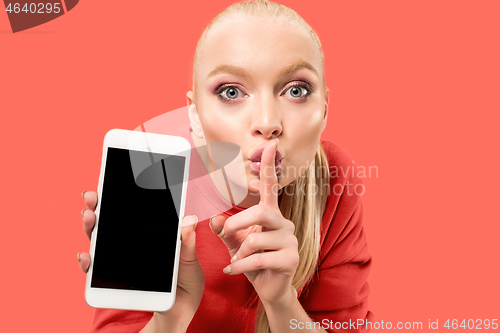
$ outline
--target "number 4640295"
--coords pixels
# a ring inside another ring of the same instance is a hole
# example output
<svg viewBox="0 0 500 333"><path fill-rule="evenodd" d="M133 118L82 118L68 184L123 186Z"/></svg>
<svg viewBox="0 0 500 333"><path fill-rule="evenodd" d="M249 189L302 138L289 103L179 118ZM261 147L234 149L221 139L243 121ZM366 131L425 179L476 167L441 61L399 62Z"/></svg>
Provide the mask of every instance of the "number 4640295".
<svg viewBox="0 0 500 333"><path fill-rule="evenodd" d="M466 321L465 318L459 325L459 320L455 319L451 320L451 322L449 318L443 326L448 329L457 329L461 328L466 329L498 329L498 325L497 320L499 319L493 319L491 320L487 319L481 320L483 319L470 319Z"/></svg>
<svg viewBox="0 0 500 333"><path fill-rule="evenodd" d="M17 13L22 13L20 12L36 14L51 13L60 13L61 11L60 3L53 3L55 4L47 3L25 3L23 7L18 3L13 4L9 3L6 9L7 12L12 13L12 12Z"/></svg>

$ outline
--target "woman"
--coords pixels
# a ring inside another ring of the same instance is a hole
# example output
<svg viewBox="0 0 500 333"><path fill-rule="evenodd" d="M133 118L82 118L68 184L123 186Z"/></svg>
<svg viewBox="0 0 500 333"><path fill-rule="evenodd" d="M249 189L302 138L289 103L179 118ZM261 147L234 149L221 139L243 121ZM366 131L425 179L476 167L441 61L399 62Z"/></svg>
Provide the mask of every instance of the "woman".
<svg viewBox="0 0 500 333"><path fill-rule="evenodd" d="M91 331L108 332L253 332L288 332L303 327L315 332L336 331L366 331L360 321L370 320L372 315L367 309L368 285L366 281L371 265L371 259L362 225L362 204L355 188L362 181L353 175L331 174L328 167L345 168L353 165L350 156L334 143L320 142L320 135L325 127L328 113L328 90L325 83L323 55L319 39L307 23L291 9L269 1L248 1L234 4L216 17L201 36L196 49L193 73L193 90L187 93L190 123L189 131L184 133L194 146L200 147L209 142L232 142L239 146L244 157L247 176L248 195L242 202L226 213L210 218L209 225L201 223L196 227L196 216L186 216L183 223L195 226L182 229L182 243L176 303L169 312L155 313L97 309ZM85 231L89 237L95 221L96 192L83 192L87 208L82 214ZM82 252L78 256L81 269L86 273L90 260L88 254ZM209 170L211 161L208 154L200 151L200 158Z"/></svg>

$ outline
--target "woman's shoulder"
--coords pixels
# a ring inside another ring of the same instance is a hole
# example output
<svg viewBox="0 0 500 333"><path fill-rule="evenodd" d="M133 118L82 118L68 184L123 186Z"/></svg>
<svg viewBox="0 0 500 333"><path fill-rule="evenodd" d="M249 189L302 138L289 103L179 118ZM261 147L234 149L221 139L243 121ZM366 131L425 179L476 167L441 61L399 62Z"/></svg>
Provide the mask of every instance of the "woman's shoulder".
<svg viewBox="0 0 500 333"><path fill-rule="evenodd" d="M336 143L325 140L321 140L321 144L327 158L330 177L330 183L340 183L344 184L348 182L351 184L363 184L362 173L359 172L360 168L356 163L352 156L343 147Z"/></svg>
<svg viewBox="0 0 500 333"><path fill-rule="evenodd" d="M343 147L338 144L331 141L325 140L321 140L320 142L325 153L328 159L329 164L336 165L351 165L354 161L351 155Z"/></svg>
<svg viewBox="0 0 500 333"><path fill-rule="evenodd" d="M365 191L363 180L363 176L351 155L342 147L335 143L328 141L321 141L322 146L328 160L329 176L329 183L326 188L327 194L327 200L325 209L323 215L321 232L321 246L322 248L320 260L322 267L330 267L346 261L366 245L366 238L363 230L363 208L361 198Z"/></svg>
<svg viewBox="0 0 500 333"><path fill-rule="evenodd" d="M342 147L338 144L328 140L321 140L320 142L326 154L333 157L336 153L339 157L350 158L350 156L348 152Z"/></svg>

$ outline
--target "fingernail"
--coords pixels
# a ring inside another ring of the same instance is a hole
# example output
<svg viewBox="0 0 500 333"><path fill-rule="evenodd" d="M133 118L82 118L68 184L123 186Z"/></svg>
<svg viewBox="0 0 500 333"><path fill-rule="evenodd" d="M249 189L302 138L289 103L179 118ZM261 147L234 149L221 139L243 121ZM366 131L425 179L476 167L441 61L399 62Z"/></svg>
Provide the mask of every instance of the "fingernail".
<svg viewBox="0 0 500 333"><path fill-rule="evenodd" d="M87 191L86 190L82 192L81 195L84 200L84 196Z"/></svg>
<svg viewBox="0 0 500 333"><path fill-rule="evenodd" d="M277 148L279 143L279 139L276 139L276 150Z"/></svg>
<svg viewBox="0 0 500 333"><path fill-rule="evenodd" d="M225 232L223 227L222 229L218 234L219 237L222 238L225 236Z"/></svg>
<svg viewBox="0 0 500 333"><path fill-rule="evenodd" d="M194 232L197 226L198 220L198 219L196 215L194 215L194 216L196 220L196 221L193 225L193 230Z"/></svg>
<svg viewBox="0 0 500 333"><path fill-rule="evenodd" d="M194 215L185 215L182 221L182 227L196 224L198 222L198 218Z"/></svg>
<svg viewBox="0 0 500 333"><path fill-rule="evenodd" d="M212 219L218 215L214 215L210 217L209 224L212 229Z"/></svg>
<svg viewBox="0 0 500 333"><path fill-rule="evenodd" d="M81 211L82 218L84 217L84 213L86 209L87 211L87 208L85 208Z"/></svg>
<svg viewBox="0 0 500 333"><path fill-rule="evenodd" d="M234 263L236 260L237 262L237 255L235 254L231 259L231 261L229 262Z"/></svg>
<svg viewBox="0 0 500 333"><path fill-rule="evenodd" d="M79 263L81 262L80 253L81 255L80 251L77 255L77 259Z"/></svg>
<svg viewBox="0 0 500 333"><path fill-rule="evenodd" d="M223 269L223 273L227 274L231 274L231 266L229 265L227 266Z"/></svg>

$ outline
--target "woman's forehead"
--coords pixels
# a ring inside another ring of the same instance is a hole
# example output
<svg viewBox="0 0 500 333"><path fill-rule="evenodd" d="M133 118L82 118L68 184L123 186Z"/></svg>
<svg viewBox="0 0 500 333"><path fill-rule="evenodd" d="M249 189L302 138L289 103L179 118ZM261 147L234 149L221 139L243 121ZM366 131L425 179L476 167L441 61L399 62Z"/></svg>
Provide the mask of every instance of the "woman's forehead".
<svg viewBox="0 0 500 333"><path fill-rule="evenodd" d="M258 19L246 19L248 20L226 22L207 34L201 46L195 66L196 75L197 79L205 80L218 74L225 72L242 76L250 76L262 74L273 74L279 76L287 75L300 69L307 70L319 77L323 75L322 61L319 46L307 30L289 22L281 22Z"/></svg>

